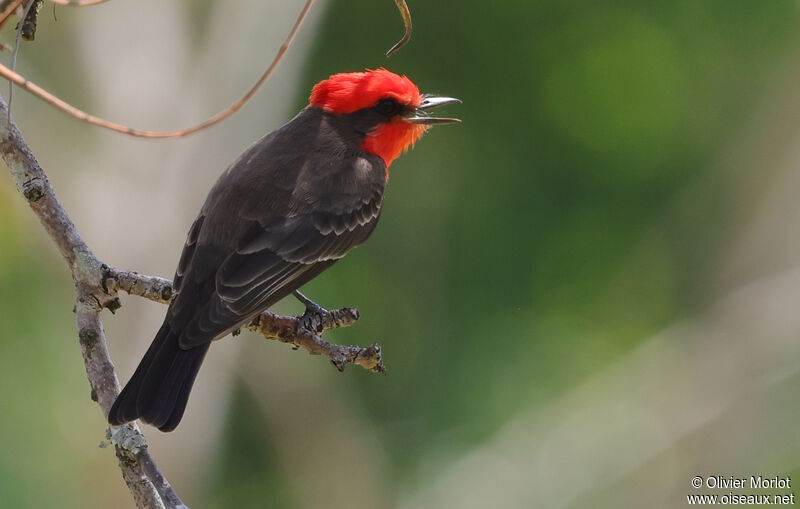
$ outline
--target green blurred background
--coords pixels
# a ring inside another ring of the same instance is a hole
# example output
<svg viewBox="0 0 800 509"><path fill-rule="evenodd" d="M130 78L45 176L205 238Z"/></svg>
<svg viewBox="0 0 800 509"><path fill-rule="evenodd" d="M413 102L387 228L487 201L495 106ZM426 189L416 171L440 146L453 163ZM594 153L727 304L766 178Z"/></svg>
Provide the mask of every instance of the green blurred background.
<svg viewBox="0 0 800 509"><path fill-rule="evenodd" d="M412 78L424 90L462 98L460 126L436 128L393 165L382 222L369 242L305 288L323 306L358 306L363 316L356 326L329 334L337 342L381 343L390 373L381 377L352 367L340 374L322 359L246 334L216 344L199 378L181 428L168 436L145 427L153 454L184 500L193 508L383 508L684 507L693 475L800 475L799 403L800 377L800 234L800 6L795 0L753 0L426 2L409 0L415 29L411 43L388 61L382 54L403 32L392 1L320 1L277 73L247 108L222 125L187 139L160 142L132 139L86 126L16 90L13 113L79 228L101 259L118 267L171 276L186 232L215 177L253 140L283 123L304 105L311 85L333 73L383 66ZM298 0L115 1L88 9L43 8L36 42L21 45L18 68L26 77L91 112L141 128L186 126L225 106L263 71L302 6ZM0 463L0 507L133 507L110 449L97 448L106 430L98 407L90 401L73 322L71 279L53 247L7 177L0 177ZM104 319L119 377L127 380L156 330L165 308L123 296L123 310ZM287 300L276 310L299 313L300 304ZM13 22L1 34L11 43Z"/></svg>

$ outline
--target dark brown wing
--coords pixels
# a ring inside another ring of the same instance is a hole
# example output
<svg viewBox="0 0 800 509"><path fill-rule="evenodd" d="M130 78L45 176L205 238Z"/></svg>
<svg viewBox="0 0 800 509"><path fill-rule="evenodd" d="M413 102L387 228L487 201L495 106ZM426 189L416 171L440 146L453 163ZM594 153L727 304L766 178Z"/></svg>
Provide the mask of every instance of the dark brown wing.
<svg viewBox="0 0 800 509"><path fill-rule="evenodd" d="M194 348L230 331L306 283L367 238L376 226L380 214L385 183L385 168L380 160L351 149L343 151L332 159L329 152L304 154L292 158L270 155L269 147L276 140L264 139L244 154L220 180L212 191L188 239L176 276L180 286L170 311L173 330L181 330L179 344L182 349Z"/></svg>
<svg viewBox="0 0 800 509"><path fill-rule="evenodd" d="M214 277L215 290L209 302L183 330L179 344L182 349L193 348L229 331L284 297L310 280L365 240L376 226L380 214L381 196L379 195L344 213L325 211L276 220L268 224L252 223L248 234L237 249L222 262Z"/></svg>

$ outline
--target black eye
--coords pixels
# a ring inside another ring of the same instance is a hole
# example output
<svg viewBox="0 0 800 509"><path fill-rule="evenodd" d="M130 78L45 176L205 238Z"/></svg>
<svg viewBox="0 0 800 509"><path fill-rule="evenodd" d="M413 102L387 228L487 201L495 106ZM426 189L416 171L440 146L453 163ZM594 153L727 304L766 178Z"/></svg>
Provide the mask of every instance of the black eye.
<svg viewBox="0 0 800 509"><path fill-rule="evenodd" d="M376 105L376 110L382 115L388 117L392 117L401 113L403 107L395 100L390 98L380 99Z"/></svg>

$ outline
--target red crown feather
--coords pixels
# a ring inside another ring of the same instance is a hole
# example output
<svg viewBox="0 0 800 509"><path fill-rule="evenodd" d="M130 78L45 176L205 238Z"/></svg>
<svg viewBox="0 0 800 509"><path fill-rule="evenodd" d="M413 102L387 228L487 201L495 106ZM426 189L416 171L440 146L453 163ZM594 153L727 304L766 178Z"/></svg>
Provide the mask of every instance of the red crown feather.
<svg viewBox="0 0 800 509"><path fill-rule="evenodd" d="M374 106L380 99L391 98L402 104L417 107L421 100L421 95L417 86L405 76L401 76L381 68L376 70L367 70L363 72L358 72L334 74L327 79L318 83L313 87L310 98L310 104L338 114L347 114L365 108Z"/></svg>

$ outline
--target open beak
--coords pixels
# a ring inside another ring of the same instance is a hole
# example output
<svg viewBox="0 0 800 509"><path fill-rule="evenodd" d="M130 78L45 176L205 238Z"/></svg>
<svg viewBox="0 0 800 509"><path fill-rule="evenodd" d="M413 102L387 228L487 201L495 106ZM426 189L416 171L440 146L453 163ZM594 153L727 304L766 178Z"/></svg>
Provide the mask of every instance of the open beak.
<svg viewBox="0 0 800 509"><path fill-rule="evenodd" d="M453 104L459 104L463 101L455 98L434 96L425 94L422 98L420 105L407 116L404 117L406 121L413 123L420 124L433 125L455 123L461 122L461 120L456 118L441 117L431 116L428 112L428 110L441 106Z"/></svg>

